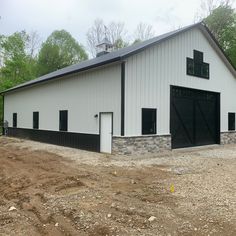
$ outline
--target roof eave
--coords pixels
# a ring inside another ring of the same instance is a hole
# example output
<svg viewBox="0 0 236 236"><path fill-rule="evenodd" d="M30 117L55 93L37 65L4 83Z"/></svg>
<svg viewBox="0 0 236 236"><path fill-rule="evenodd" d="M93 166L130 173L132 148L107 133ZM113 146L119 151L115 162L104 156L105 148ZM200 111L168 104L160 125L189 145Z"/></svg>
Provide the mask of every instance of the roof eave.
<svg viewBox="0 0 236 236"><path fill-rule="evenodd" d="M24 85L24 83L21 87L20 85L1 92L0 91L0 95L3 95L9 92L11 92L20 89L32 86L37 84L46 82L56 78L59 78L68 75L80 72L85 71L115 62L122 61L129 57L157 44L165 41L176 36L177 35L197 27L203 32L208 40L212 40L210 41L214 43L212 45L215 49L226 65L234 76L235 78L236 76L236 69L215 38L204 22L199 22L176 32L159 40L153 42L142 47L129 52L122 55L119 55L108 60L102 61L98 63L77 69L64 73L59 74L55 76L50 77L43 80L39 80L34 82Z"/></svg>
<svg viewBox="0 0 236 236"><path fill-rule="evenodd" d="M225 53L221 46L217 40L206 25L203 21L192 25L192 26L177 32L176 33L162 39L157 42L154 42L142 48L129 53L124 55L120 58L125 59L128 57L136 54L156 44L158 44L167 40L179 34L187 31L197 27L204 32L204 30L208 34L210 39L214 42L215 46L214 48L218 53L228 68L234 76L235 78L236 76L236 67L235 67L230 59Z"/></svg>
<svg viewBox="0 0 236 236"><path fill-rule="evenodd" d="M4 95L10 92L11 92L28 87L38 84L50 81L51 80L62 77L76 73L85 71L99 67L105 65L120 61L122 59L119 57L115 57L117 58L113 58L110 60L104 61L90 66L75 70L71 71L67 73L63 73L55 76L50 77L42 81L36 81L29 84L23 85L18 87L14 87L0 92L0 95Z"/></svg>
<svg viewBox="0 0 236 236"><path fill-rule="evenodd" d="M236 79L236 68L233 64L230 58L228 57L223 49L215 37L207 26L203 21L200 26L200 29L204 32L202 33L206 32L208 34L204 34L209 41L210 38L215 45L212 45L218 54L224 62L228 68L234 76ZM207 37L208 36L210 37Z"/></svg>
<svg viewBox="0 0 236 236"><path fill-rule="evenodd" d="M171 35L157 41L147 45L139 49L126 54L121 57L122 59L126 59L126 58L136 54L150 47L165 41L170 39L171 38L175 37L177 35L192 29L196 27L197 27L203 23L201 22L199 22L191 26L187 27L185 27L187 28L180 31L175 32L177 33L171 34Z"/></svg>

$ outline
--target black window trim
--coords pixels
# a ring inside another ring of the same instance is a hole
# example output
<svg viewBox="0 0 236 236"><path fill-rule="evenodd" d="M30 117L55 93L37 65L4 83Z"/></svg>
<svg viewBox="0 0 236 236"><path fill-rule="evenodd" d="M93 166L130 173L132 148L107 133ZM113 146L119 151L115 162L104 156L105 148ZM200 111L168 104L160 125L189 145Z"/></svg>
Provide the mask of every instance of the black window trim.
<svg viewBox="0 0 236 236"><path fill-rule="evenodd" d="M13 128L17 128L17 113L13 113L12 120L12 126Z"/></svg>
<svg viewBox="0 0 236 236"><path fill-rule="evenodd" d="M157 108L148 108L144 107L146 108L141 108L141 134L144 135L148 136L149 135L156 135L157 133ZM155 115L156 117L154 131L153 133L145 134L143 132L143 111L145 110L153 110L155 111Z"/></svg>
<svg viewBox="0 0 236 236"><path fill-rule="evenodd" d="M196 56L194 56L198 53L201 53L202 55L202 60L203 58L203 52L199 51L194 49L193 52L193 58L187 57L186 60L186 73L187 75L196 77L206 79L210 79L210 64L206 62L204 62L204 60L200 63L196 61ZM208 74L207 76L196 74L198 73L194 72L194 65L197 64L204 66L207 66L208 68ZM193 61L193 74L189 73L188 66L188 61Z"/></svg>
<svg viewBox="0 0 236 236"><path fill-rule="evenodd" d="M194 49L193 52L193 58L196 63L203 63L204 62L203 57L203 52L199 51ZM201 59L199 62L197 59L197 55L199 55L200 53Z"/></svg>
<svg viewBox="0 0 236 236"><path fill-rule="evenodd" d="M39 129L39 111L34 111L33 114L33 129ZM35 117L35 114L37 114L37 126L35 126L35 119L34 121Z"/></svg>
<svg viewBox="0 0 236 236"><path fill-rule="evenodd" d="M68 130L68 110L59 110L59 131L63 132L67 132ZM66 123L66 129L62 129L61 120L61 114L62 112L66 112L67 116L65 117L67 118Z"/></svg>
<svg viewBox="0 0 236 236"><path fill-rule="evenodd" d="M228 112L228 131L235 131L235 112ZM234 121L234 123L233 124L229 123L231 122L230 117L231 119L230 115L233 115Z"/></svg>

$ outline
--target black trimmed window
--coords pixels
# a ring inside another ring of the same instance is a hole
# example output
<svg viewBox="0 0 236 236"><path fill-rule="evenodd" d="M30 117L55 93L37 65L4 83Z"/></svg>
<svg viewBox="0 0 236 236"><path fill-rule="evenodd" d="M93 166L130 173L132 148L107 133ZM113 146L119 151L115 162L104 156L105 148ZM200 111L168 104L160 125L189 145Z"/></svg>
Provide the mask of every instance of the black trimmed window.
<svg viewBox="0 0 236 236"><path fill-rule="evenodd" d="M33 112L33 129L39 129L39 112Z"/></svg>
<svg viewBox="0 0 236 236"><path fill-rule="evenodd" d="M186 65L187 63L187 75L195 76L198 77L202 78L209 79L209 64L204 62L203 59L203 52L202 52L195 50L194 51L193 55L194 53L193 59L191 58L187 58Z"/></svg>
<svg viewBox="0 0 236 236"><path fill-rule="evenodd" d="M17 126L17 113L13 113L13 127L16 128Z"/></svg>
<svg viewBox="0 0 236 236"><path fill-rule="evenodd" d="M235 113L230 113L232 112L228 113L228 130L230 130L228 131L235 130Z"/></svg>
<svg viewBox="0 0 236 236"><path fill-rule="evenodd" d="M68 129L68 111L66 110L63 110L59 111L59 130L62 131L67 131Z"/></svg>
<svg viewBox="0 0 236 236"><path fill-rule="evenodd" d="M142 108L142 133L143 135L148 134L156 134L156 109L144 108Z"/></svg>

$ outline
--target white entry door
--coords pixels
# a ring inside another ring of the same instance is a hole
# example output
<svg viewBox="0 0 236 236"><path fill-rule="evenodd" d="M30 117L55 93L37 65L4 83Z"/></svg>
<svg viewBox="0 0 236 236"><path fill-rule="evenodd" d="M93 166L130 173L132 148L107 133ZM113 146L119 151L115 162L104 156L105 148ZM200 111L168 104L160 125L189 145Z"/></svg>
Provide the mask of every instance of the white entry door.
<svg viewBox="0 0 236 236"><path fill-rule="evenodd" d="M112 149L112 113L101 113L100 116L100 152L107 153L111 153Z"/></svg>

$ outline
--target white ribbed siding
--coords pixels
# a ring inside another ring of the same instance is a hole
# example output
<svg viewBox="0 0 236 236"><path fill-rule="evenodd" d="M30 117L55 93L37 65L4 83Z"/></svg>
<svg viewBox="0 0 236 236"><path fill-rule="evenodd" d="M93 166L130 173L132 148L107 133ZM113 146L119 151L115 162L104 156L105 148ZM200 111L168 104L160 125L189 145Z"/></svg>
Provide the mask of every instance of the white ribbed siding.
<svg viewBox="0 0 236 236"><path fill-rule="evenodd" d="M15 111L17 114L17 126L20 128L32 128L33 116L33 111L39 111L39 128L45 130L50 130L59 131L59 110L68 110L68 131L73 132L96 134L99 134L99 118L95 118L94 115L100 112L113 112L113 129L114 135L120 135L120 118L121 96L121 69L120 64L115 64L87 72L79 73L73 75L66 78L60 79L13 92L5 95L4 114L4 119L9 120L9 126L12 126L12 115Z"/></svg>
<svg viewBox="0 0 236 236"><path fill-rule="evenodd" d="M130 136L137 135L141 135L141 108L157 108L157 134L163 135L169 134L170 110L170 85L176 85L186 87L219 92L221 93L221 131L227 131L228 127L228 112L236 112L236 80L224 63L199 29L192 29L157 45L147 49L127 59L126 63L125 106L125 135ZM204 62L210 63L210 79L208 80L186 75L186 57L193 57L193 50L195 49L204 52Z"/></svg>

